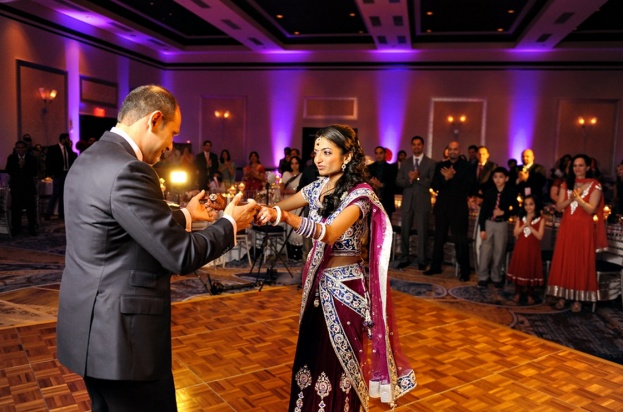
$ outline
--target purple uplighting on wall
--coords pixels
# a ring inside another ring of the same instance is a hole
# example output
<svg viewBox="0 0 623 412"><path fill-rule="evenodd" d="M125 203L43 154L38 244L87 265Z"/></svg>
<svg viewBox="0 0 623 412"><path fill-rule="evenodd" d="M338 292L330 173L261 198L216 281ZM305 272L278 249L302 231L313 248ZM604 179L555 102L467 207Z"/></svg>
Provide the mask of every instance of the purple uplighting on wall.
<svg viewBox="0 0 623 412"><path fill-rule="evenodd" d="M404 130L405 118L409 109L407 102L409 88L408 84L411 77L409 71L397 70L379 72L377 86L377 100L378 104L377 111L379 113L378 120L378 144L382 146L390 149L393 155L390 162L395 162L404 136Z"/></svg>
<svg viewBox="0 0 623 412"><path fill-rule="evenodd" d="M80 140L80 88L80 61L81 57L80 46L77 41L69 39L65 39L65 49L67 76L67 99L68 121L70 137L73 145Z"/></svg>
<svg viewBox="0 0 623 412"><path fill-rule="evenodd" d="M537 95L539 88L539 74L535 71L514 71L512 74L512 80L509 106L510 110L509 115L509 126L508 135L509 137L508 154L510 158L516 158L521 164L521 152L527 148L532 147L535 136L535 127L538 108L537 101L538 103Z"/></svg>
<svg viewBox="0 0 623 412"><path fill-rule="evenodd" d="M301 150L300 146L293 144L295 136L299 136L302 131L295 131L294 128L295 119L299 118L301 114L301 107L299 103L304 99L300 96L299 86L301 83L296 73L284 71L277 71L269 74L268 82L270 85L268 101L269 106L265 112L270 113L269 126L271 133L268 140L273 146L262 151L271 153L271 157L272 165L278 166L280 160L283 156L283 151L284 147L295 147ZM255 147L252 145L247 147L247 151L262 149L259 147ZM264 166L271 166L267 161ZM257 146L259 142L254 143Z"/></svg>

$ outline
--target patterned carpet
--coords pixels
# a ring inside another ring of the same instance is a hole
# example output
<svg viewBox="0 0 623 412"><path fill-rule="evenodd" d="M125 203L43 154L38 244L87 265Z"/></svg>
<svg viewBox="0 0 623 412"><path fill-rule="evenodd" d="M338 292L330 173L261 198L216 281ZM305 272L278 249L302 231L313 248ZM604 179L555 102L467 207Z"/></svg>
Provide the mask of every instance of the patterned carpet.
<svg viewBox="0 0 623 412"><path fill-rule="evenodd" d="M570 347L623 365L623 315L620 298L612 302L601 302L593 314L587 304L581 313L573 314L567 309L560 311L553 309L551 302L543 302L542 293L533 306L524 301L517 304L511 300L514 290L512 284L498 291L491 285L487 288L478 288L475 284L475 277L467 284L461 283L455 278L453 267L447 267L443 274L428 277L423 275L414 265L401 270L390 270L391 288L421 298L432 299L457 311L472 314L496 323ZM58 289L64 264L65 239L63 222L54 219L44 223L40 234L35 237L23 235L10 239L5 234L0 236L0 327L55 319L58 296ZM246 257L221 265L209 265L193 274L172 277L172 301L182 301L201 296L252 290L275 285L299 285L302 262L287 262L278 261L267 270L266 265L259 271L257 267L251 272Z"/></svg>

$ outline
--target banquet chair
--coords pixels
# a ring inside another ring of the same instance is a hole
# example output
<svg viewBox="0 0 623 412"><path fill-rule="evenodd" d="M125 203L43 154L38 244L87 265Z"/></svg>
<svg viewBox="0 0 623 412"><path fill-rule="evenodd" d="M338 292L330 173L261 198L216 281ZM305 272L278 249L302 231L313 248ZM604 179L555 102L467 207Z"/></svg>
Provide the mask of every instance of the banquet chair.
<svg viewBox="0 0 623 412"><path fill-rule="evenodd" d="M250 243L248 234L246 230L239 232L236 236L236 246L228 251L228 256L231 261L231 255L236 248L238 253L238 259L236 260L241 260L241 255L243 247L246 252L247 259L250 267L252 265L251 252L249 246Z"/></svg>
<svg viewBox="0 0 623 412"><path fill-rule="evenodd" d="M286 228L280 225L274 226L270 225L264 226L260 226L252 225L253 237L252 245L253 249L257 248L257 242L259 241L263 243L265 247L263 251L262 250L265 259L268 254L274 253L276 255L277 253L287 240L287 234L285 229ZM287 248L283 246L283 249L286 253L287 257Z"/></svg>

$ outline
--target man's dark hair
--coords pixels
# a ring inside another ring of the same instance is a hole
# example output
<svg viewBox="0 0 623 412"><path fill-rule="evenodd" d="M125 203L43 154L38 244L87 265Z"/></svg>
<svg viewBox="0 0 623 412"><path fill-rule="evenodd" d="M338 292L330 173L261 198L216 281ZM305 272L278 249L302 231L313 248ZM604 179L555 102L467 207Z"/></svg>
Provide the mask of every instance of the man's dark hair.
<svg viewBox="0 0 623 412"><path fill-rule="evenodd" d="M497 173L501 173L506 177L510 176L509 175L509 171L505 168L501 166L499 166L493 170L492 176Z"/></svg>
<svg viewBox="0 0 623 412"><path fill-rule="evenodd" d="M167 90L160 86L151 84L153 85L148 85L140 86L130 92L125 98L121 108L117 117L117 122L129 125L133 124L140 119L155 111L162 111L163 119L163 125L174 119L176 110L179 106L175 97Z"/></svg>
<svg viewBox="0 0 623 412"><path fill-rule="evenodd" d="M416 135L411 138L411 144L413 144L414 140L420 140L423 145L424 145L425 142L423 137Z"/></svg>

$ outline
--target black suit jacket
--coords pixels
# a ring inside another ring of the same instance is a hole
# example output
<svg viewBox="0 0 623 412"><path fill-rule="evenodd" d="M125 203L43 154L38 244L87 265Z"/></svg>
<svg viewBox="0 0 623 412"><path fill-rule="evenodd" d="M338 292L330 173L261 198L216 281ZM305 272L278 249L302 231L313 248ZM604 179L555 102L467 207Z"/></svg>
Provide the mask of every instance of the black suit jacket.
<svg viewBox="0 0 623 412"><path fill-rule="evenodd" d="M24 166L20 168L19 161L19 156L16 154L9 155L7 159L6 172L10 176L9 185L12 192L21 192L21 193L34 196L36 192L36 186L35 179L38 174L38 160L31 154L27 152L24 158Z"/></svg>
<svg viewBox="0 0 623 412"><path fill-rule="evenodd" d="M46 174L52 177L65 175L64 168L64 160L61 148L60 148L59 144L55 144L48 147L46 157ZM69 166L71 167L76 159L77 155L70 147L66 147L68 159Z"/></svg>
<svg viewBox="0 0 623 412"><path fill-rule="evenodd" d="M163 198L157 174L151 166L137 159L130 145L121 136L107 131L100 141L80 156L68 174L65 185L66 213L66 260L61 284L57 328L57 354L60 361L71 370L83 376L113 380L157 380L171 374L170 276L174 273L183 274L192 272L224 253L234 242L233 225L226 219L220 219L203 231L185 232L185 218L181 211L172 212Z"/></svg>
<svg viewBox="0 0 623 412"><path fill-rule="evenodd" d="M215 172L218 171L219 163L218 156L211 151L209 157L211 161L211 166L209 169L208 167L204 152L202 150L195 158L195 164L197 169L198 175L199 189L208 189L208 184L212 179Z"/></svg>
<svg viewBox="0 0 623 412"><path fill-rule="evenodd" d="M449 160L437 163L432 183L431 185L432 189L438 192L434 208L434 213L442 212L442 213L454 211L468 212L467 198L474 193L476 180L473 167L474 166L460 157L453 165ZM456 172L452 179L446 181L444 177L441 173L441 168L448 168L452 166Z"/></svg>
<svg viewBox="0 0 623 412"><path fill-rule="evenodd" d="M520 195L525 196L526 194L526 188L530 188L530 194L535 195L542 201L544 198L544 190L547 178L547 173L546 168L539 164L534 163L527 170L529 174L527 181L518 183L516 186L516 190ZM520 167L517 172L518 173L522 168ZM515 179L518 177L515 175Z"/></svg>
<svg viewBox="0 0 623 412"><path fill-rule="evenodd" d="M384 186L380 188L374 188L387 214L391 217L391 215L395 210L394 195L395 197L395 184L397 169L393 164L384 161L382 162L375 162L368 166L368 170L370 174L370 177L376 177Z"/></svg>
<svg viewBox="0 0 623 412"><path fill-rule="evenodd" d="M477 162L474 166L474 173L476 177L477 191L476 196L483 197L486 192L495 185L494 184L492 179L493 175L493 171L499 166L495 163L488 160L484 165L481 171L480 176L478 176L478 168L479 164Z"/></svg>

